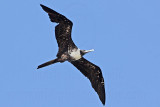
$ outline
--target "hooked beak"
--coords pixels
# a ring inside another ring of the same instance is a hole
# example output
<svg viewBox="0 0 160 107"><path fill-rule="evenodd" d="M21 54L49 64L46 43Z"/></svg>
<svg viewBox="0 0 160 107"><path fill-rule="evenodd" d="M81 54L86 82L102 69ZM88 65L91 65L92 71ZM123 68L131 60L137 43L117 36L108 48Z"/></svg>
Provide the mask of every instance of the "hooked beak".
<svg viewBox="0 0 160 107"><path fill-rule="evenodd" d="M85 50L85 53L91 52L95 50L93 49L89 50Z"/></svg>
<svg viewBox="0 0 160 107"><path fill-rule="evenodd" d="M89 52L91 52L95 50L93 49L89 50L80 50L82 56Z"/></svg>

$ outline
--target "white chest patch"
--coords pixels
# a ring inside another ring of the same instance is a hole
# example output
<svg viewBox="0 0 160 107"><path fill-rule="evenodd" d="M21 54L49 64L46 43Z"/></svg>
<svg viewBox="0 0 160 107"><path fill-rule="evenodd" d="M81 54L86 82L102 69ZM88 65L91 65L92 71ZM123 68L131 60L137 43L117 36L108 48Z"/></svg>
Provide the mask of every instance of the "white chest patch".
<svg viewBox="0 0 160 107"><path fill-rule="evenodd" d="M73 51L69 52L70 54L69 55L75 60L77 60L81 58L80 49L74 49L76 50L71 50Z"/></svg>

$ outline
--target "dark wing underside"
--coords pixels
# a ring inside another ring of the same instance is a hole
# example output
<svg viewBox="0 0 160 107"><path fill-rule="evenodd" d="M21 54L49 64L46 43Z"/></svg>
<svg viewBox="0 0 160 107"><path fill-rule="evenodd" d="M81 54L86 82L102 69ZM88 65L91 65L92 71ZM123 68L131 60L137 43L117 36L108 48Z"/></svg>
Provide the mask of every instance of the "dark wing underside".
<svg viewBox="0 0 160 107"><path fill-rule="evenodd" d="M73 41L72 40L71 35L72 27L73 23L68 19L64 16L49 8L41 4L41 6L45 12L47 12L51 21L51 22L55 22L59 24L55 27L55 34L59 49L59 51L57 55L58 56L62 53L68 50L68 48L77 48Z"/></svg>
<svg viewBox="0 0 160 107"><path fill-rule="evenodd" d="M85 75L90 81L92 85L92 86L97 93L98 93L99 97L103 104L105 104L105 92L104 81L101 70L99 67L85 59L85 58L82 57L82 58L76 61L72 61L71 63L79 70L81 71L81 73Z"/></svg>

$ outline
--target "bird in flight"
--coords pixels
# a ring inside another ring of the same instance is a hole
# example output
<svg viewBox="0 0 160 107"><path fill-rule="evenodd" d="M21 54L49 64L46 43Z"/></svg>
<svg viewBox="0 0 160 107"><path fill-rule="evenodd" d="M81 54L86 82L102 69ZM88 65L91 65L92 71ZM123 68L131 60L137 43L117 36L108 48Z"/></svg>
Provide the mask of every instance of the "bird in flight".
<svg viewBox="0 0 160 107"><path fill-rule="evenodd" d="M90 62L82 56L89 52L94 51L93 49L89 50L81 50L76 46L71 37L71 34L73 23L63 15L41 4L40 5L45 12L48 13L49 17L52 23L53 22L58 23L55 28L55 34L59 49L57 54L57 58L49 61L40 65L39 65L37 69L53 64L58 62L62 63L65 61L67 61L74 65L80 72L90 80L92 86L99 96L100 99L104 106L105 104L105 94L104 79L102 75L101 69L96 65Z"/></svg>

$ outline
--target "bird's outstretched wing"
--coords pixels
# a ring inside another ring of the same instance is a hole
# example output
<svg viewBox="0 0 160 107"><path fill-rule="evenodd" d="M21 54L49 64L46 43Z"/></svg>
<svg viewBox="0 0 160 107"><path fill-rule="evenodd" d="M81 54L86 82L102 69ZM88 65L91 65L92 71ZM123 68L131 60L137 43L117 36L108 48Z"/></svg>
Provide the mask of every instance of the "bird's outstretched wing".
<svg viewBox="0 0 160 107"><path fill-rule="evenodd" d="M55 22L59 24L55 27L55 34L59 49L59 51L57 55L58 56L62 53L68 50L68 48L77 48L73 41L72 42L71 34L73 23L71 21L61 14L60 14L57 12L41 4L42 9L46 12L47 12L51 21L51 22Z"/></svg>
<svg viewBox="0 0 160 107"><path fill-rule="evenodd" d="M85 59L85 58L82 57L81 59L74 61L71 62L77 69L81 71L81 73L85 75L90 81L92 85L92 86L96 92L97 92L102 103L105 104L105 92L104 81L101 70L99 67Z"/></svg>

